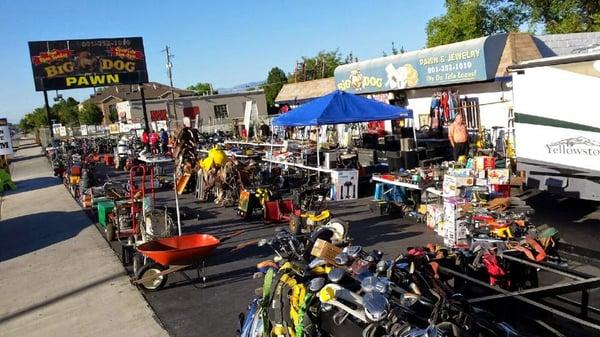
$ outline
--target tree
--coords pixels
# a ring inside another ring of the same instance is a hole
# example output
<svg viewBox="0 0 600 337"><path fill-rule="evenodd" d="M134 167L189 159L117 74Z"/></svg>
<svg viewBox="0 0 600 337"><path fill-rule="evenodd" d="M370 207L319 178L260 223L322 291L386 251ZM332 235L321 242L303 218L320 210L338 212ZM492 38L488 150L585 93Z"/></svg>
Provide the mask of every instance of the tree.
<svg viewBox="0 0 600 337"><path fill-rule="evenodd" d="M284 84L287 83L287 78L285 72L278 67L274 67L269 71L268 76L266 82L263 86L263 89L265 93L267 104L269 106L274 106L274 101L279 92Z"/></svg>
<svg viewBox="0 0 600 337"><path fill-rule="evenodd" d="M358 62L358 57L356 57L354 56L352 50L349 54L348 53L344 59L344 64L354 63Z"/></svg>
<svg viewBox="0 0 600 337"><path fill-rule="evenodd" d="M49 125L48 121L45 107L37 107L32 112L28 113L22 118L20 122L20 126L24 131L29 132L36 128L42 127L46 127ZM57 116L54 114L53 109L50 109L50 118L56 120Z"/></svg>
<svg viewBox="0 0 600 337"><path fill-rule="evenodd" d="M70 126L75 125L79 123L79 118L78 101L71 97L70 97L65 100L62 100L55 104L51 108L58 119L62 124Z"/></svg>
<svg viewBox="0 0 600 337"><path fill-rule="evenodd" d="M402 45L399 51L398 49L397 49L394 42L392 42L391 54L394 55L406 53ZM381 52L383 57L387 57L388 55L388 54L385 50Z"/></svg>
<svg viewBox="0 0 600 337"><path fill-rule="evenodd" d="M479 0L445 0L446 14L429 19L426 27L427 37L427 47L432 47L480 37L486 35L487 29L485 19L485 9Z"/></svg>
<svg viewBox="0 0 600 337"><path fill-rule="evenodd" d="M118 122L118 114L116 110L117 109L111 109L109 112L109 121L113 123Z"/></svg>
<svg viewBox="0 0 600 337"><path fill-rule="evenodd" d="M290 82L299 82L323 78L332 77L334 73L335 68L343 63L342 59L342 55L337 48L335 51L320 51L315 57L302 57L302 62L304 65L303 73L298 73L295 75L288 76Z"/></svg>
<svg viewBox="0 0 600 337"><path fill-rule="evenodd" d="M545 33L568 33L600 31L600 1L596 0L445 0L446 11L444 15L432 18L427 25L427 46L431 47L504 32L519 31L524 25L528 26L530 31L536 31L541 25Z"/></svg>
<svg viewBox="0 0 600 337"><path fill-rule="evenodd" d="M563 33L586 32L600 31L600 1L596 0L513 0L508 2L512 4L524 7L528 13L530 26L534 26L539 24L543 25L546 33Z"/></svg>
<svg viewBox="0 0 600 337"><path fill-rule="evenodd" d="M499 33L518 31L521 25L527 21L528 15L523 4L517 1L522 0L445 0L446 14L429 19L426 27L427 37L427 47L432 47L467 40Z"/></svg>
<svg viewBox="0 0 600 337"><path fill-rule="evenodd" d="M80 124L85 125L93 125L100 124L103 119L103 114L99 107L90 101L83 102L83 106L79 113L79 120Z"/></svg>
<svg viewBox="0 0 600 337"><path fill-rule="evenodd" d="M187 90L191 90L200 95L209 94L218 94L218 92L212 90L212 86L210 83L198 82L197 84L193 85L187 87Z"/></svg>

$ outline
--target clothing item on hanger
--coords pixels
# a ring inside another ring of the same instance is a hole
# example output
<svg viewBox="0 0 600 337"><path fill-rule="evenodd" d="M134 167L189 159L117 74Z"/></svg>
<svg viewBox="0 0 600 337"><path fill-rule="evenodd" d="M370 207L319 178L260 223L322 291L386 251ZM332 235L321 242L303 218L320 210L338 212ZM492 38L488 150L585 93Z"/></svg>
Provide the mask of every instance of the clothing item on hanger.
<svg viewBox="0 0 600 337"><path fill-rule="evenodd" d="M458 102L457 93L454 91L453 90L449 98L450 117L453 121L454 119L458 113Z"/></svg>
<svg viewBox="0 0 600 337"><path fill-rule="evenodd" d="M450 117L449 114L449 104L448 106L449 97L448 93L445 89L442 93L440 101L440 106L442 110L443 118L446 121L448 121Z"/></svg>

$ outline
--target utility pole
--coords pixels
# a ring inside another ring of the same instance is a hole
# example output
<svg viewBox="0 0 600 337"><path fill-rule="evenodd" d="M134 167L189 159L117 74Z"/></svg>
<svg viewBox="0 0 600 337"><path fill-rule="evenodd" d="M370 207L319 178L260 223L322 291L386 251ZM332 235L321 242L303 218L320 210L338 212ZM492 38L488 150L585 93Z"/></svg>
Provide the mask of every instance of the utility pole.
<svg viewBox="0 0 600 337"><path fill-rule="evenodd" d="M170 54L169 46L165 46L165 50L162 51L166 53L166 64L168 76L170 81L170 85L171 97L173 109L173 115L175 119L175 124L176 130L179 126L178 125L178 119L176 110L176 106L174 92L172 74L172 64L171 59L174 55Z"/></svg>

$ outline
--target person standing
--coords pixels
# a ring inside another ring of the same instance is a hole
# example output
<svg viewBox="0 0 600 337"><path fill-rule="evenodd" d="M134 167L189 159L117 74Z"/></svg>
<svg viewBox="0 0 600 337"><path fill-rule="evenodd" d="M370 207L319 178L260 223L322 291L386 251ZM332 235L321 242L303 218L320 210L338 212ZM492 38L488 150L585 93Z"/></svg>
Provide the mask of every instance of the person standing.
<svg viewBox="0 0 600 337"><path fill-rule="evenodd" d="M453 158L456 162L460 156L467 156L469 148L468 139L468 134L463 114L459 112L456 116L454 122L450 126L448 132L448 137L452 146L453 150Z"/></svg>
<svg viewBox="0 0 600 337"><path fill-rule="evenodd" d="M154 129L150 135L150 144L152 151L153 155L157 153L157 148L159 141L159 136L155 129Z"/></svg>
<svg viewBox="0 0 600 337"><path fill-rule="evenodd" d="M150 139L149 130L145 128L141 136L141 141L147 153L151 152L150 151Z"/></svg>
<svg viewBox="0 0 600 337"><path fill-rule="evenodd" d="M163 155L167 153L169 137L168 133L163 129L165 128L161 128L160 138L161 146L161 152Z"/></svg>

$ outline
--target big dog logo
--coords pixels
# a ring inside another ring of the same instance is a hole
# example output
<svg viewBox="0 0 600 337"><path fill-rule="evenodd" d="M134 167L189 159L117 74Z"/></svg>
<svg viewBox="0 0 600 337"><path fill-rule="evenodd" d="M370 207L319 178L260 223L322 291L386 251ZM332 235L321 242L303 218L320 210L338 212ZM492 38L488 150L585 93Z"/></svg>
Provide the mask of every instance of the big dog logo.
<svg viewBox="0 0 600 337"><path fill-rule="evenodd" d="M120 84L136 84L148 82L142 38L120 38L114 39L76 40L29 42L29 46L36 88L37 91L102 86Z"/></svg>

